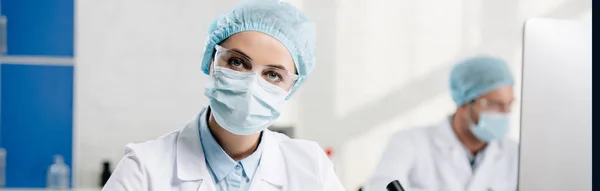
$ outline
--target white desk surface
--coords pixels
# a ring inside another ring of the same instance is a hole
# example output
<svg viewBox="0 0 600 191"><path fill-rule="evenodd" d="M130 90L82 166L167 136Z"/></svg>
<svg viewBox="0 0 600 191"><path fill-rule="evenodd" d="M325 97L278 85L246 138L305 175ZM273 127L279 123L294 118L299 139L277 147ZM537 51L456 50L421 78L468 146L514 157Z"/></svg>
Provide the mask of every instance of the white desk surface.
<svg viewBox="0 0 600 191"><path fill-rule="evenodd" d="M51 189L37 188L0 188L0 191L55 191ZM60 191L99 191L102 189L100 188L74 188L73 189L63 190Z"/></svg>

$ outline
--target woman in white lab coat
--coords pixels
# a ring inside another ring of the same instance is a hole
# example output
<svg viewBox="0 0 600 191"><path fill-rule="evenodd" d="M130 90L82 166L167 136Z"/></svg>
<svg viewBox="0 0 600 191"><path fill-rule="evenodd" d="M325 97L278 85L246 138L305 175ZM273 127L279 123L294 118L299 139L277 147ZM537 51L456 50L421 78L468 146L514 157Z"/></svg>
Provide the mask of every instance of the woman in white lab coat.
<svg viewBox="0 0 600 191"><path fill-rule="evenodd" d="M268 190L294 190L329 191L344 190L334 170L331 162L316 142L291 139L284 135L265 129L279 117L283 105L314 68L315 60L315 32L314 24L295 8L287 3L276 0L264 0L246 2L216 19L209 28L206 49L203 55L202 70L211 76L204 93L209 98L209 106L204 108L184 128L144 143L126 145L126 154L117 167L103 189L107 191L166 191L170 190L187 191Z"/></svg>
<svg viewBox="0 0 600 191"><path fill-rule="evenodd" d="M392 136L376 168L365 187L366 191L385 191L387 184L394 180L399 180L407 191L417 190L438 191L516 191L517 187L518 159L518 146L515 142L505 138L509 128L509 117L510 107L514 99L513 92L513 77L505 63L501 59L490 57L474 57L457 64L452 70L450 83L452 95L458 107L455 113L438 124L429 127L419 128L398 132Z"/></svg>

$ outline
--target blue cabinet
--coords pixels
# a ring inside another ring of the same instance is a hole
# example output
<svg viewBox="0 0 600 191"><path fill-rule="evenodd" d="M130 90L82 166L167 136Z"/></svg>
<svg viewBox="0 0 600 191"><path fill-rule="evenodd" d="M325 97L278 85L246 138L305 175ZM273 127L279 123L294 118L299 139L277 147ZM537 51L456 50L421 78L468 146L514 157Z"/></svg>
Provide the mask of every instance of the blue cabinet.
<svg viewBox="0 0 600 191"><path fill-rule="evenodd" d="M62 155L67 165L72 166L72 143L73 73L73 67L67 66L48 66L13 64L2 64L0 70L2 92L1 103L1 120L0 145L7 150L6 187L45 187L46 171L53 161L53 155L58 154Z"/></svg>
<svg viewBox="0 0 600 191"><path fill-rule="evenodd" d="M73 57L73 25L73 16L74 18L73 4L74 0L1 0L1 12L7 19L7 39L8 55L65 56Z"/></svg>
<svg viewBox="0 0 600 191"><path fill-rule="evenodd" d="M53 161L53 155L58 154L63 156L67 165L72 169L73 127L73 66L58 66L45 63L14 63L0 63L0 146L7 150L6 173L6 187L15 188L40 188L46 186L46 171ZM73 58L73 0L1 0L1 14L7 17L7 56L13 56L26 57L30 56Z"/></svg>

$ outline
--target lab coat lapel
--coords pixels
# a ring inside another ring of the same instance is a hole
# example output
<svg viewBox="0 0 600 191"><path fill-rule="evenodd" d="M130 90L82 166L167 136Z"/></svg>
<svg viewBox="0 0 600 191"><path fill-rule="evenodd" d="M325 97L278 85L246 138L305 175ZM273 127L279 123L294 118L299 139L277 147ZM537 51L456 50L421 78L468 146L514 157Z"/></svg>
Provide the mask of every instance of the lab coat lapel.
<svg viewBox="0 0 600 191"><path fill-rule="evenodd" d="M472 176L471 168L468 163L468 160L466 154L462 145L456 136L451 126L451 118L448 118L445 122L439 125L434 130L432 138L436 149L434 153L434 160L438 161L435 165L439 165L437 169L443 181L440 183L445 190L465 190L463 183L467 181Z"/></svg>
<svg viewBox="0 0 600 191"><path fill-rule="evenodd" d="M261 158L259 166L256 171L253 179L251 185L251 190L269 191L272 190L290 190L290 188L287 188L287 172L285 163L283 155L279 146L278 140L276 140L271 131L265 130L263 134L263 143L260 143L265 145Z"/></svg>
<svg viewBox="0 0 600 191"><path fill-rule="evenodd" d="M502 157L503 157L500 153L502 148L498 142L489 143L483 154L485 154L481 165L476 170L474 175L467 188L468 191L484 191L491 190L490 185L490 181L492 180L492 176L497 172L496 168L498 168Z"/></svg>
<svg viewBox="0 0 600 191"><path fill-rule="evenodd" d="M199 118L201 116L207 111L205 107L193 120L191 120L187 126L180 130L176 145L176 165L177 171L176 171L178 179L182 182L180 186L182 191L211 191L216 190L214 181L211 176L206 165L205 158L200 141L198 126Z"/></svg>
<svg viewBox="0 0 600 191"><path fill-rule="evenodd" d="M205 184L203 179L199 179L201 180L194 180L182 182L179 186L181 191L211 191L215 190L214 185L211 187L212 184L206 183Z"/></svg>

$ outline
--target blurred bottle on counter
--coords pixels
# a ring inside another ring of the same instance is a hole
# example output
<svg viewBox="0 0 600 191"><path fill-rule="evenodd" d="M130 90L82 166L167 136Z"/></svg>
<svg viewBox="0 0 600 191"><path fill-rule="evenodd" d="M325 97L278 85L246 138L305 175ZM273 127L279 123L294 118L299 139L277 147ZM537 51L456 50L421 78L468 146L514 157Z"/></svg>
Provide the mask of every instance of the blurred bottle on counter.
<svg viewBox="0 0 600 191"><path fill-rule="evenodd" d="M108 180L110 178L111 174L110 162L106 160L103 163L103 167L101 177L100 187L104 187L104 186Z"/></svg>
<svg viewBox="0 0 600 191"><path fill-rule="evenodd" d="M60 155L55 155L54 158L54 164L51 165L48 170L47 179L47 187L48 189L57 190L65 190L69 188L69 180L70 170L68 166L64 163L64 158Z"/></svg>
<svg viewBox="0 0 600 191"><path fill-rule="evenodd" d="M6 150L2 148L0 148L0 188L4 188L5 186L5 179L6 173L5 175L6 169Z"/></svg>

